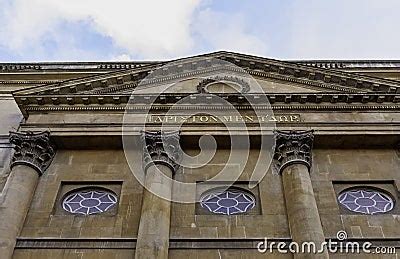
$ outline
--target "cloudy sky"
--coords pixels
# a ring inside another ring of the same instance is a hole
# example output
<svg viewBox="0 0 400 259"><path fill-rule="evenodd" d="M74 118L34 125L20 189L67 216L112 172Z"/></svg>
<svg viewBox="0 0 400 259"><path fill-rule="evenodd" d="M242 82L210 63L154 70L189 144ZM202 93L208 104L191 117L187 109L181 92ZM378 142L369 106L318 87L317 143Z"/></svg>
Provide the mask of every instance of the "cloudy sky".
<svg viewBox="0 0 400 259"><path fill-rule="evenodd" d="M162 60L218 50L226 50L282 59L400 59L400 35L399 31L400 17L400 0L394 0L210 0L52 0L0 0L0 62L15 61L139 60Z"/></svg>

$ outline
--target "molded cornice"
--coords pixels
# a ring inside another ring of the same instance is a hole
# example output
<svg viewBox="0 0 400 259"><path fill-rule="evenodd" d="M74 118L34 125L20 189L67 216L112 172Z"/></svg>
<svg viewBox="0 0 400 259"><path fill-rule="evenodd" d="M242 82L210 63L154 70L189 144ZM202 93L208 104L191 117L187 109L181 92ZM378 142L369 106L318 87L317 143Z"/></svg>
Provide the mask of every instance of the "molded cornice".
<svg viewBox="0 0 400 259"><path fill-rule="evenodd" d="M205 94L195 96L191 96L194 93L176 93L172 94L162 94L158 95L152 94L137 94L131 97L129 94L119 95L112 95L108 94L104 95L34 95L20 96L16 99L18 104L25 107L34 106L52 106L71 105L125 105L129 102L131 104L140 105L147 104L149 99L155 99L154 104L165 105L171 105L185 98L190 96L194 104L201 103L203 100L210 104L215 95ZM224 99L232 104L264 104L257 101L263 99L259 97L266 95L271 104L325 104L329 103L333 104L337 103L348 104L366 104L370 103L375 104L391 104L400 102L400 94L370 93L301 93L278 94L276 93L249 94L228 94L217 94L217 96Z"/></svg>

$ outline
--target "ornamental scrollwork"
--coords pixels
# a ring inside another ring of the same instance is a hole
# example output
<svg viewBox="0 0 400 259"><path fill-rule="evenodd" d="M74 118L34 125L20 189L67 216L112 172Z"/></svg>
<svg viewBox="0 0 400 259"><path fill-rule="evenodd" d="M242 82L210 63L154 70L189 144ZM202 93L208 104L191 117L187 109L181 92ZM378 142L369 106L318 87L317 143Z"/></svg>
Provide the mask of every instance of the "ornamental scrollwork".
<svg viewBox="0 0 400 259"><path fill-rule="evenodd" d="M248 82L241 78L232 76L215 76L217 77L203 79L197 86L197 89L198 93L209 93L209 90L206 88L212 84L221 82L222 83L227 82L240 86L239 93L246 93L250 91L250 86Z"/></svg>
<svg viewBox="0 0 400 259"><path fill-rule="evenodd" d="M310 170L312 163L312 155L311 153L313 144L314 136L312 129L311 131L275 131L275 142L276 140L274 159L277 170L281 173L288 166L292 164L305 164Z"/></svg>
<svg viewBox="0 0 400 259"><path fill-rule="evenodd" d="M37 171L39 175L42 175L49 166L56 153L56 149L50 138L50 132L47 131L38 133L30 132L10 132L9 138L11 145L13 143L15 151L11 160L10 168L11 168L17 165L25 165L31 167Z"/></svg>
<svg viewBox="0 0 400 259"><path fill-rule="evenodd" d="M181 164L179 164L181 157L182 153L179 142L180 138L179 131L169 132L163 132L159 131L153 132L144 131L142 134L142 140L144 144L143 157L143 167L145 172L150 165L157 164L162 164L167 166L175 173Z"/></svg>

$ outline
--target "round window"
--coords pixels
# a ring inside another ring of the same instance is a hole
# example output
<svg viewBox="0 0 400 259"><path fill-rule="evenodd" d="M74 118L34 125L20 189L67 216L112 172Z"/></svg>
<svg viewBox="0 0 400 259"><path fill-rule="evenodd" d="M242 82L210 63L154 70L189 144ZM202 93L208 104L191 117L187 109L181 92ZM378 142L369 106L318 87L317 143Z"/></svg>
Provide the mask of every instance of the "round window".
<svg viewBox="0 0 400 259"><path fill-rule="evenodd" d="M340 204L349 210L357 213L373 215L373 214L384 213L388 212L393 209L394 205L393 199L388 195L382 192L372 189L368 190L360 189L353 189L351 190L347 190L341 193L338 198Z"/></svg>
<svg viewBox="0 0 400 259"><path fill-rule="evenodd" d="M214 191L203 196L200 201L200 205L204 208L213 213L218 214L229 215L236 214L245 213L252 209L255 205L255 201L254 197L249 193L244 191L233 189L235 190L230 189L222 191Z"/></svg>
<svg viewBox="0 0 400 259"><path fill-rule="evenodd" d="M62 206L65 211L75 214L89 215L93 214L102 213L107 211L113 207L117 202L117 197L113 193L103 190L78 190L70 194L64 198Z"/></svg>

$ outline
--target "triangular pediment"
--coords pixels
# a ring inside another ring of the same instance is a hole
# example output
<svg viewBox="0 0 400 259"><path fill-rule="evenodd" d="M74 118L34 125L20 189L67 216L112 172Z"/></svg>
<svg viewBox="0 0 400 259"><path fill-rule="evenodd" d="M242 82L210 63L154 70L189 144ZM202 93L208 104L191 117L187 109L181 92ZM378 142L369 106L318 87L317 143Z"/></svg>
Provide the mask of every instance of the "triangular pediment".
<svg viewBox="0 0 400 259"><path fill-rule="evenodd" d="M373 91L396 93L400 87L400 83L395 81L388 80L343 72L330 69L314 68L308 66L282 61L227 52L218 52L199 56L184 58L167 62L153 64L133 69L114 72L51 84L39 86L15 92L15 95L28 95L37 94L41 95L64 94L88 94L92 93L97 94L101 93L110 94L126 93L137 86L143 78L147 77L155 70L163 69L167 66L163 74L164 78L158 79L167 81L170 73L175 76L174 68L188 66L187 73L182 73L182 81L188 80L194 76L190 74L192 64L196 64L202 69L208 64L198 65L201 62L207 63L207 61L213 59L231 63L241 68L263 85L266 92L286 93L295 92L346 92L350 93L375 92ZM185 91L184 88L179 91Z"/></svg>
<svg viewBox="0 0 400 259"><path fill-rule="evenodd" d="M61 105L118 104L125 103L131 93L144 85L144 90L139 94L163 94L162 102L177 100L183 96L194 93L205 93L213 91L218 91L227 98L235 99L235 93L223 85L218 85L218 79L236 84L241 94L245 93L250 95L267 94L271 100L284 103L297 102L301 103L310 102L350 102L354 101L367 102L393 101L398 99L397 94L400 90L400 82L339 71L333 69L317 68L295 63L228 52L217 52L165 62L153 63L139 67L104 74L39 86L14 92L14 97L22 111L26 105L49 105L57 106ZM255 87L251 82L255 83L259 87Z"/></svg>

